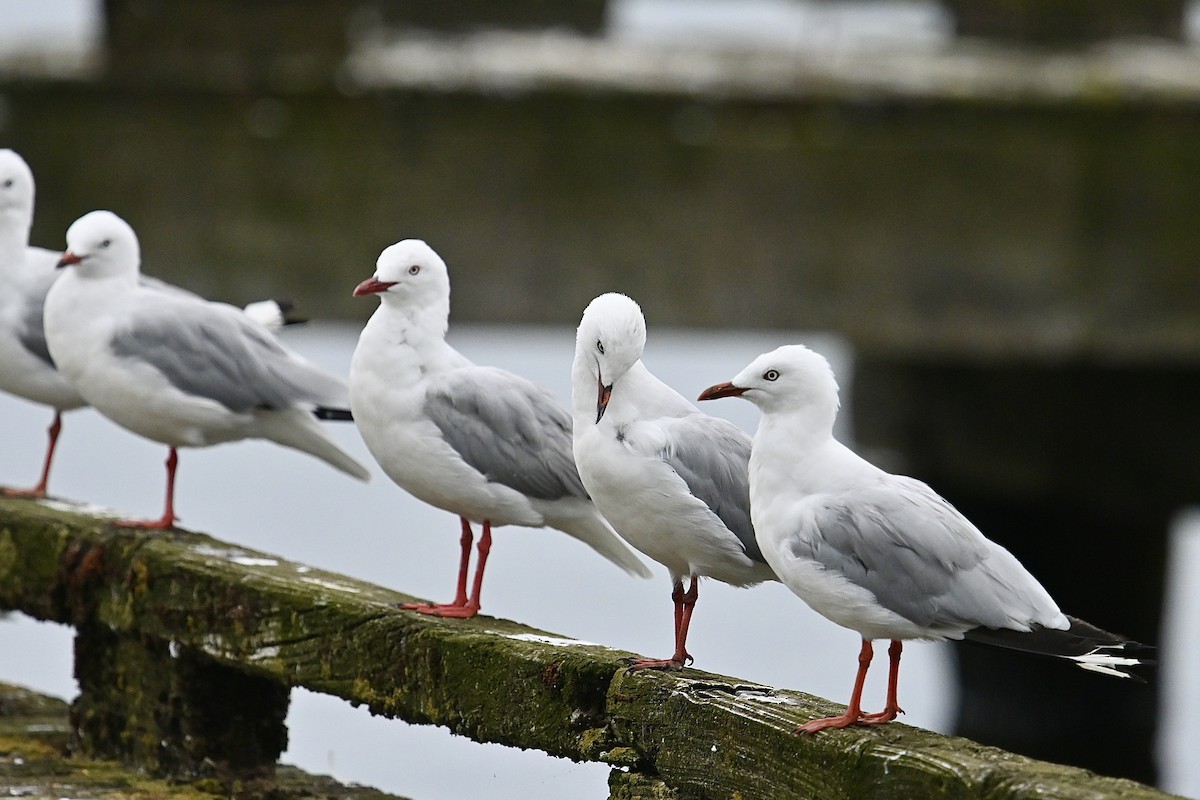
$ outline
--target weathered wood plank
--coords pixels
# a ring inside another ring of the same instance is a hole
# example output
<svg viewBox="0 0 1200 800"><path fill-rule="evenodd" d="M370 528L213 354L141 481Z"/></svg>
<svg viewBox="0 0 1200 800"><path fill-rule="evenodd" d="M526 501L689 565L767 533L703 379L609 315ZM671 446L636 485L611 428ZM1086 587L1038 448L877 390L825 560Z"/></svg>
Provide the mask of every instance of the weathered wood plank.
<svg viewBox="0 0 1200 800"><path fill-rule="evenodd" d="M394 606L413 597L183 531L154 535L118 530L106 521L60 506L0 500L0 608L18 609L41 619L104 625L116 632L152 637L259 676L339 696L384 715L422 724L438 724L471 738L583 760L602 761L633 774L613 777L613 796L743 797L886 798L1165 798L1147 786L1033 760L899 724L798 738L790 732L802 721L837 710L827 701L797 692L750 684L694 670L625 674L622 651L576 642L500 619L443 620L400 611Z"/></svg>

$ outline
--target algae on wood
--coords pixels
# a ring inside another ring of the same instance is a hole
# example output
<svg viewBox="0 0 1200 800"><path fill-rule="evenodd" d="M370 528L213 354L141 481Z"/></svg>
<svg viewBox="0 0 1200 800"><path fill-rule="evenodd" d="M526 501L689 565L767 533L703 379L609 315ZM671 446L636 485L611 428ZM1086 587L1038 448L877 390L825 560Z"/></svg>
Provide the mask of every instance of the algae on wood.
<svg viewBox="0 0 1200 800"><path fill-rule="evenodd" d="M76 757L67 755L68 703L15 686L0 683L0 796L27 797L85 797L97 800L213 800L219 797L249 798L259 796L279 800L393 800L392 796L364 787L342 785L328 777L309 775L293 767L279 766L273 773L229 787L210 780L183 784L146 777L115 762Z"/></svg>
<svg viewBox="0 0 1200 800"><path fill-rule="evenodd" d="M580 643L499 619L445 620L398 610L395 605L415 598L184 531L154 534L117 529L108 521L54 505L0 499L0 608L16 609L42 619L74 623L86 638L95 629L164 645L280 687L301 686L368 706L372 712L420 724L438 724L475 740L535 749L578 760L603 761L626 773L612 777L615 797L732 798L736 797L889 798L1162 798L1166 795L1139 784L1046 763L899 724L798 738L791 731L803 721L838 710L824 699L696 671L625 673L624 651ZM111 683L80 678L86 694L76 706L116 709L120 704L102 696ZM135 735L149 735L141 718Z"/></svg>

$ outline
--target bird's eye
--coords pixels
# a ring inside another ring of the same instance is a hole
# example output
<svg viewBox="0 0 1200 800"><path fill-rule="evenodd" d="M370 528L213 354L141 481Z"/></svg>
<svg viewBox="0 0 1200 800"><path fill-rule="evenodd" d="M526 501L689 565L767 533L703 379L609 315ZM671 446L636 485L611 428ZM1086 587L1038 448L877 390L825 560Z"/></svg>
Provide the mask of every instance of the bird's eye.
<svg viewBox="0 0 1200 800"><path fill-rule="evenodd" d="M5 180L3 184L4 189L10 188L14 185L14 181L10 178Z"/></svg>
<svg viewBox="0 0 1200 800"><path fill-rule="evenodd" d="M100 242L100 248L108 248L112 243L110 239L106 239Z"/></svg>
<svg viewBox="0 0 1200 800"><path fill-rule="evenodd" d="M605 354L605 348L601 340L597 340L595 345L597 350L600 354Z"/></svg>
<svg viewBox="0 0 1200 800"><path fill-rule="evenodd" d="M780 375L778 371L774 369L770 369L763 373L763 378L768 381L774 381L778 379Z"/></svg>
<svg viewBox="0 0 1200 800"><path fill-rule="evenodd" d="M414 276L418 274L421 269L420 265L413 264L408 269L408 274Z"/></svg>

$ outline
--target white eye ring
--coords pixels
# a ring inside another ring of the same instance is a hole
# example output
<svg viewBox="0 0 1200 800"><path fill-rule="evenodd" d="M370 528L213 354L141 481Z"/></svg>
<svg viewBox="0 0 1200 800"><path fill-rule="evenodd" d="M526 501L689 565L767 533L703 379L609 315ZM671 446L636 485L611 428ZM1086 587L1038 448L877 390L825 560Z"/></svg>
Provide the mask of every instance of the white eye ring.
<svg viewBox="0 0 1200 800"><path fill-rule="evenodd" d="M605 354L605 348L601 340L596 340L596 347L597 351L601 354Z"/></svg>
<svg viewBox="0 0 1200 800"><path fill-rule="evenodd" d="M112 243L110 239L105 239L100 243L100 247L103 248L108 248L111 244Z"/></svg>
<svg viewBox="0 0 1200 800"><path fill-rule="evenodd" d="M420 265L413 264L408 269L408 274L414 276L418 274L421 269Z"/></svg>
<svg viewBox="0 0 1200 800"><path fill-rule="evenodd" d="M763 378L768 381L774 381L778 379L780 375L778 371L774 369L770 369L763 373Z"/></svg>

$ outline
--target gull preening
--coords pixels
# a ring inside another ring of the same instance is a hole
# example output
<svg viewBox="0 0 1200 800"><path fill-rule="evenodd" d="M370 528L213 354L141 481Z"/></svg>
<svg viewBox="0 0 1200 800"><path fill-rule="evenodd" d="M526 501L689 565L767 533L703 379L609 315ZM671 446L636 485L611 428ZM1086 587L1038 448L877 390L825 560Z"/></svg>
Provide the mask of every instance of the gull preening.
<svg viewBox="0 0 1200 800"><path fill-rule="evenodd" d="M480 593L494 526L553 527L577 538L626 571L645 578L651 573L594 508L581 481L572 456L571 418L543 388L501 369L476 365L445 342L450 305L450 283L446 264L424 241L408 239L386 248L379 257L374 275L357 286L354 296L378 296L380 303L363 330L353 356L350 372L351 410L371 454L393 481L417 498L461 517L460 563L454 599L451 603L409 606L420 612L452 617L472 617L480 610ZM467 579L473 536L471 522L482 525L475 576L469 593Z"/></svg>
<svg viewBox="0 0 1200 800"><path fill-rule="evenodd" d="M62 425L62 413L86 405L79 393L55 367L46 343L42 319L45 298L58 275L56 268L60 253L28 245L33 218L35 187L32 172L22 157L10 149L0 149L0 390L52 408L55 414L48 432L49 440L39 481L33 488L26 490L5 490L6 495L41 497L46 495L54 455Z"/></svg>
<svg viewBox="0 0 1200 800"><path fill-rule="evenodd" d="M369 472L323 433L316 417L349 404L346 383L283 347L263 326L235 306L208 301L169 285L140 281L140 249L134 230L110 211L94 211L75 221L67 231L67 248L58 265L68 268L54 284L46 298L44 318L46 340L55 364L90 405L125 429L169 446L165 508L161 519L122 525L166 529L175 523L174 492L177 448L206 446L249 438L263 438L307 453L360 480L368 480Z"/></svg>
<svg viewBox="0 0 1200 800"><path fill-rule="evenodd" d="M848 710L843 715L811 721L797 730L802 733L891 721L901 710L896 699L902 640L964 639L1071 660L1083 669L1121 678L1137 678L1131 668L1145 663L1150 648L1063 614L1047 592L1008 550L987 539L974 525L922 481L881 471L832 437L839 402L837 384L827 360L803 346L793 344L762 355L730 381L705 389L700 400L741 395L763 412L749 464L752 517L763 554L785 584L817 612L862 636L858 671ZM876 639L891 639L887 701L882 713L863 714L860 696Z"/></svg>
<svg viewBox="0 0 1200 800"><path fill-rule="evenodd" d="M630 544L668 569L673 588L675 649L671 658L634 660L632 668L683 667L693 659L685 647L701 576L743 587L776 578L759 549L751 524L748 479L750 438L733 424L707 415L652 374L641 361L646 341L645 319L639 306L624 294L608 293L595 298L585 309L577 333L572 375L572 402L575 458L583 483L599 510ZM690 579L685 592L683 578Z"/></svg>

